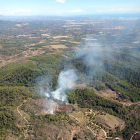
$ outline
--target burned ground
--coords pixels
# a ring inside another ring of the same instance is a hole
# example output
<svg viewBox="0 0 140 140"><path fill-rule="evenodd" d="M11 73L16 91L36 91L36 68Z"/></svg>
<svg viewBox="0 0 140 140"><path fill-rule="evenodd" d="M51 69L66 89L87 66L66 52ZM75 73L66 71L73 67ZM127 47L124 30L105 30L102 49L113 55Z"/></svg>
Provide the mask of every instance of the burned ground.
<svg viewBox="0 0 140 140"><path fill-rule="evenodd" d="M105 139L106 135L107 132L108 134L108 131L104 130L93 121L95 121L104 126L107 130L110 129L115 130L114 126L120 126L120 123L123 123L122 120L116 117L109 115L110 114L105 115L101 115L101 113L87 108L77 108L77 111L72 111L73 109L72 105L67 106L62 103L58 102L57 102L56 106L58 107L56 111L69 111L67 115L57 115L57 113L52 115L48 114L44 111L44 103L49 99L33 99L29 98L26 102L23 102L19 108L19 112L25 117L21 117L21 118L17 124L18 126L23 127L27 127L27 132L25 129L22 133L21 138L30 139L28 138L40 140L41 139L48 139L52 140L55 139L74 140L72 139L84 140L86 139L91 140L95 138L97 136L98 138ZM6 138L10 138L12 140L12 134L11 134ZM56 118L56 117L61 118L58 122ZM28 125L27 123L24 119L28 119ZM30 115L30 118L26 116ZM115 121L113 125L112 123ZM13 140L16 139L15 137Z"/></svg>

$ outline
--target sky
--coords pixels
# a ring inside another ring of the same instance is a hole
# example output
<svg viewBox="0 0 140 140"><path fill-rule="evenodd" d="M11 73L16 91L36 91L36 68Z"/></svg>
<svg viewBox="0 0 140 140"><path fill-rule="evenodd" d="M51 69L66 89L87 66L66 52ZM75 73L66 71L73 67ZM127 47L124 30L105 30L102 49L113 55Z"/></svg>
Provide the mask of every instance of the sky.
<svg viewBox="0 0 140 140"><path fill-rule="evenodd" d="M81 15L108 14L115 14L122 13L120 14L129 13L140 13L140 0L0 0L0 15L17 16L30 16L43 15L47 15L51 16L52 15L57 16L76 15Z"/></svg>

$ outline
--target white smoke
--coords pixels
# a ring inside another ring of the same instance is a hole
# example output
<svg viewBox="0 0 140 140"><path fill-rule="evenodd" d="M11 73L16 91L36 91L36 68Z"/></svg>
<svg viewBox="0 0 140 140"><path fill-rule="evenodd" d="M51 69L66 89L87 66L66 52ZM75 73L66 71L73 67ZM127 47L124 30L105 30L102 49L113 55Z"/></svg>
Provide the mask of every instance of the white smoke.
<svg viewBox="0 0 140 140"><path fill-rule="evenodd" d="M65 92L67 89L71 89L74 88L76 83L77 77L75 73L75 70L73 69L69 69L71 70L63 71L61 72L58 78L58 85L56 90L52 92L52 96L56 99L63 101L67 101Z"/></svg>
<svg viewBox="0 0 140 140"><path fill-rule="evenodd" d="M53 99L56 99L61 101L65 101L67 104L67 100L66 91L67 89L71 89L75 87L77 79L77 77L76 73L74 69L68 69L70 70L62 71L59 75L58 79L57 83L58 81L58 86L57 86L55 91L53 91L47 90L45 93L46 97ZM49 102L49 109L50 109L49 113L52 114L53 114L54 110L54 108L55 108L53 103L51 102L53 101Z"/></svg>
<svg viewBox="0 0 140 140"><path fill-rule="evenodd" d="M55 109L55 105L53 101L54 100L49 99L45 99L48 101L45 101L44 108L44 112L47 114L53 114Z"/></svg>

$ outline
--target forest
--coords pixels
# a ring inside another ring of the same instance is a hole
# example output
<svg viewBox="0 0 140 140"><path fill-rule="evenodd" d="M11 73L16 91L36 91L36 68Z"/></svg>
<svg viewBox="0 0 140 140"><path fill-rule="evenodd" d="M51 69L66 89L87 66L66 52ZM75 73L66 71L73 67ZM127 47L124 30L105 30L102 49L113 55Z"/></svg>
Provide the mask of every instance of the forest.
<svg viewBox="0 0 140 140"><path fill-rule="evenodd" d="M31 135L34 135L34 139L47 139L46 132L53 125L58 127L60 129L62 123L65 129L65 121L71 126L74 122L69 116L68 112L58 111L54 114L43 114L36 115L32 110L40 111L36 103L46 98L45 93L42 93L41 90L45 92L49 89L51 92L57 89L59 75L63 70L74 69L77 76L77 80L74 89L68 89L66 92L68 104L73 107L76 103L79 108L85 108L92 109L96 111L102 111L125 120L126 126L121 132L118 127L115 132L111 131L107 134L112 137L120 137L125 140L129 140L134 133L139 132L133 137L140 140L140 108L139 104L140 100L140 70L139 43L134 43L138 37L133 34L127 34L127 30L129 30L130 25L134 25L134 20L109 19L112 24L108 24L108 20L97 18L82 18L77 19L75 16L74 20L70 19L52 20L46 19L41 21L37 20L33 21L29 20L28 23L18 21L18 22L0 21L0 65L1 63L0 71L0 139L2 140L7 138L10 134L21 140L26 139L24 135L26 131L30 135L28 139L31 139ZM110 90L117 95L116 100L102 97L101 92L105 92ZM123 30L115 29L118 25L118 20L120 26L128 25ZM18 111L18 106L20 110L26 114L23 118ZM40 130L47 124L47 130L44 132ZM94 48L93 44L97 44L94 52L92 48ZM61 48L54 48L50 46L55 45ZM87 33L92 35L90 37L86 37ZM115 40L116 37L120 38L120 41ZM28 119L28 123L25 121L26 115ZM65 101L60 103L66 105ZM64 49L60 47L61 45L65 47ZM105 24L107 28L103 28ZM101 45L97 45L99 41ZM72 111L76 111L74 107ZM136 26L135 31L138 29ZM86 60L91 60L90 62Z"/></svg>
<svg viewBox="0 0 140 140"><path fill-rule="evenodd" d="M138 68L134 71L128 66L122 68L117 62L110 64L112 66L110 67L106 64L105 69L99 70L98 66L94 66L94 74L92 77L88 78L90 71L90 67L85 66L82 61L78 59L74 60L67 59L61 54L46 55L34 57L31 57L29 62L23 63L17 63L19 64L12 63L0 68L0 76L1 74L0 80L1 106L0 104L1 110L1 124L0 130L1 132L1 138L3 138L12 127L12 133L18 136L23 130L18 128L15 124L14 121L16 118L12 109L17 106L24 100L30 98L28 97L35 98L42 98L41 96L39 97L36 93L36 86L42 86L45 90L46 86L46 77L52 79L49 84L50 88L55 89L57 85L57 81L58 75L64 68L64 64L71 61L69 68L72 64L79 72L79 78L77 82L82 83L86 83L88 88L71 90L67 90L67 97L70 104L78 103L78 106L82 108L92 108L96 110L103 110L108 113L112 115L117 116L125 121L127 126L123 131L115 133L110 134L114 136L121 135L125 140L129 139L132 134L136 131L140 131L140 122L139 113L140 107L136 105L132 105L127 107L123 107L122 103L113 102L95 94L94 90L90 88L95 88L97 91L104 90L107 88L109 88L114 91L121 93L120 98L123 100L128 99L132 101L132 102L136 102L140 100L140 94L138 75L136 80L135 76L140 73L138 73ZM60 118L56 118L50 115L40 117L43 119L50 119L50 121L56 121ZM129 60L137 63L133 65L137 65L138 58L134 58L129 55ZM123 58L126 54L121 54ZM126 76L129 72L131 76ZM45 81L41 84L38 84L42 81ZM102 83L106 83L104 87ZM121 70L121 73L116 73ZM37 62L34 65L33 62ZM136 112L134 114L130 112Z"/></svg>

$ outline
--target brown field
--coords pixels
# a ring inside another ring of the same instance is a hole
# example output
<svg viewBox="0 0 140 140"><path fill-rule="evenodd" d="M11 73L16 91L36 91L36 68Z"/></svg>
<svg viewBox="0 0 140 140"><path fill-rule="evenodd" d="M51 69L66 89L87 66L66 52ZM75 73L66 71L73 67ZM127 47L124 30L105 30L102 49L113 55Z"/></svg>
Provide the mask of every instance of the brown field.
<svg viewBox="0 0 140 140"><path fill-rule="evenodd" d="M77 84L75 88L86 88L87 87L85 83L81 83L83 84Z"/></svg>
<svg viewBox="0 0 140 140"><path fill-rule="evenodd" d="M45 43L45 41L43 40L38 43L40 44Z"/></svg>
<svg viewBox="0 0 140 140"><path fill-rule="evenodd" d="M117 97L117 96L116 92L111 90L112 89L105 89L107 90L98 91L98 93L104 97L108 98L109 99L116 99ZM96 93L97 93L97 92L96 91Z"/></svg>
<svg viewBox="0 0 140 140"><path fill-rule="evenodd" d="M44 48L49 48L49 46L41 46Z"/></svg>
<svg viewBox="0 0 140 140"><path fill-rule="evenodd" d="M17 35L17 37L30 37L32 35L28 34L30 35Z"/></svg>
<svg viewBox="0 0 140 140"><path fill-rule="evenodd" d="M53 48L56 49L60 49L60 48L64 49L69 48L64 45L49 45Z"/></svg>
<svg viewBox="0 0 140 140"><path fill-rule="evenodd" d="M32 39L36 38L38 37L29 37L27 38Z"/></svg>
<svg viewBox="0 0 140 140"><path fill-rule="evenodd" d="M5 66L10 63L15 62L13 63L17 62L16 63L18 62L23 63L29 61L28 58L33 56L37 56L42 54L46 52L44 51L43 51L39 49L35 51L27 50L28 51L23 51L21 54L23 55L21 57L17 56L20 54L17 54L12 56L8 56L4 58L3 56L0 56L0 60L1 58L4 60L1 60L0 67Z"/></svg>
<svg viewBox="0 0 140 140"><path fill-rule="evenodd" d="M19 63L24 63L30 61L25 57L20 57L22 58L19 58L15 59L17 58L12 58L12 59L5 61L4 59L0 64L0 68L7 65L7 64L15 62L13 63L21 62Z"/></svg>
<svg viewBox="0 0 140 140"><path fill-rule="evenodd" d="M69 48L64 45L60 45L62 44L58 45L54 45L44 46L41 47L47 48L52 47L50 48L57 49L65 49ZM60 43L58 42L51 42L54 43Z"/></svg>
<svg viewBox="0 0 140 140"><path fill-rule="evenodd" d="M84 38L82 39L89 40L98 40L96 39L92 39L88 38Z"/></svg>
<svg viewBox="0 0 140 140"><path fill-rule="evenodd" d="M114 132L115 128L115 127L119 126L121 131L123 129L125 128L125 122L121 119L115 116L108 114L105 115L97 115L96 117L96 121L102 124L109 129L113 130Z"/></svg>
<svg viewBox="0 0 140 140"><path fill-rule="evenodd" d="M70 43L79 44L79 42L69 41Z"/></svg>
<svg viewBox="0 0 140 140"><path fill-rule="evenodd" d="M1 49L4 47L0 46L0 50Z"/></svg>
<svg viewBox="0 0 140 140"><path fill-rule="evenodd" d="M88 122L89 122L89 118L87 116L86 117L82 111L74 111L71 113L69 113L70 118L71 116L75 117L78 122L84 125L85 124Z"/></svg>
<svg viewBox="0 0 140 140"><path fill-rule="evenodd" d="M66 38L68 38L68 36L53 36L53 39Z"/></svg>

